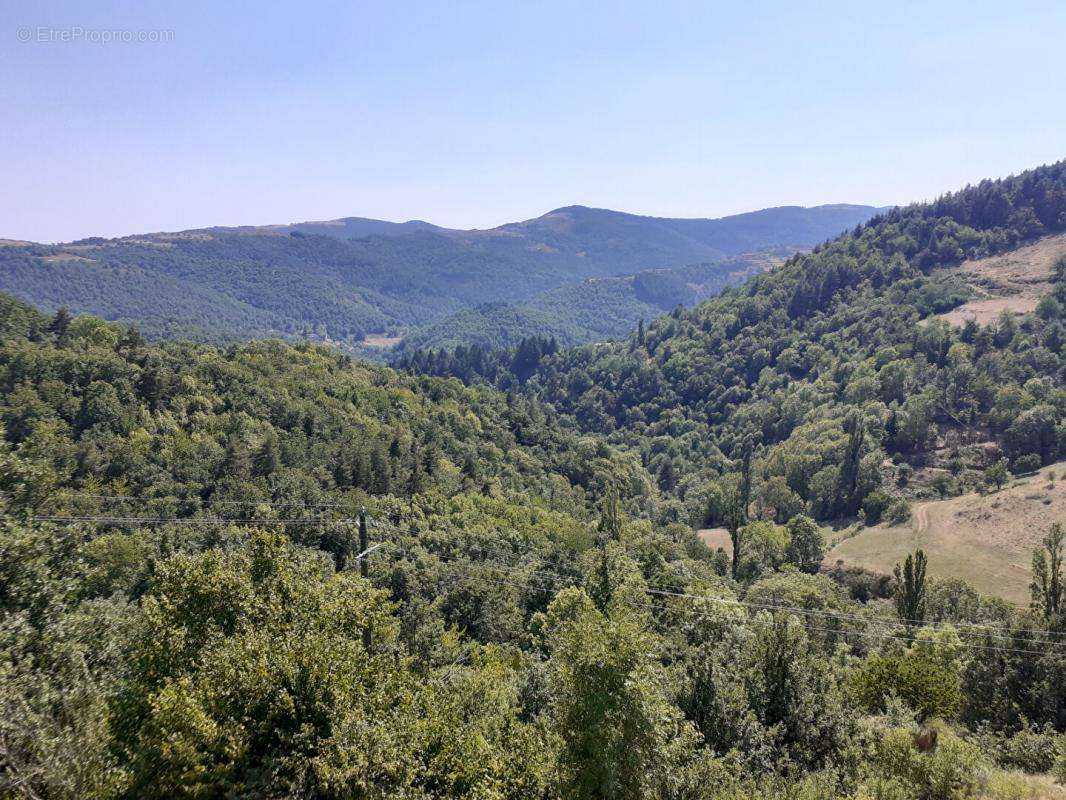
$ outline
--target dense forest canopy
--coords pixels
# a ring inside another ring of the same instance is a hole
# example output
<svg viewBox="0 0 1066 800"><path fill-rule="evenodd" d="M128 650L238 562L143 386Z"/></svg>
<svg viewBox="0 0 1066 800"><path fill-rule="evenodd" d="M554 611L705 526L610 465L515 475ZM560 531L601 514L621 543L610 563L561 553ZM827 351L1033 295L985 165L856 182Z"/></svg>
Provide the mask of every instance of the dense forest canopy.
<svg viewBox="0 0 1066 800"><path fill-rule="evenodd" d="M1059 362L1063 287L1033 315L967 330L919 320L958 302L965 290L939 268L1066 226L1066 168L1058 165L894 212L703 305L655 320L623 343L573 349L536 337L507 352L477 348L413 356L411 369L462 372L462 380L364 364L323 346L266 341L227 346L146 342L135 329L64 311L46 315L7 297L0 302L0 789L12 797L637 798L913 800L1055 796L1050 772L1066 782L1066 625L1061 526L1050 527L1033 559L1032 604L1024 609L979 594L964 581L930 579L920 550L888 577L820 568L826 543L816 519L873 507L887 454L915 460L951 418L995 436L1011 460L1058 457L1063 403ZM720 520L734 536L734 557L704 547L691 525Z"/></svg>
<svg viewBox="0 0 1066 800"><path fill-rule="evenodd" d="M644 271L630 276L600 277L558 287L518 304L490 303L461 311L427 326L403 339L389 356L395 361L419 350L477 346L488 349L515 348L524 339L536 336L554 338L559 344L570 345L624 338L644 319L651 319L680 306L691 306L768 268L792 252L788 247L777 250L682 267Z"/></svg>
<svg viewBox="0 0 1066 800"><path fill-rule="evenodd" d="M640 453L644 465L679 502L678 519L722 523L714 499L748 447L755 449L756 500L771 508L780 505L826 520L862 510L875 521L891 498L886 480L901 478L899 466L951 459L956 491L975 485L1002 454L1011 463L1051 463L1065 451L1062 343L1066 270L1060 265L1054 276L1055 291L1022 319L1006 314L993 325L952 327L936 316L967 300L973 291L948 267L1066 229L1066 164L1060 163L1000 181L986 181L929 203L893 210L828 243L695 308L660 317L622 342L544 352L533 338L508 353L472 348L409 354L401 364L417 371L458 376L469 382L483 380L539 398L571 424ZM887 458L897 462L892 472L882 468Z"/></svg>

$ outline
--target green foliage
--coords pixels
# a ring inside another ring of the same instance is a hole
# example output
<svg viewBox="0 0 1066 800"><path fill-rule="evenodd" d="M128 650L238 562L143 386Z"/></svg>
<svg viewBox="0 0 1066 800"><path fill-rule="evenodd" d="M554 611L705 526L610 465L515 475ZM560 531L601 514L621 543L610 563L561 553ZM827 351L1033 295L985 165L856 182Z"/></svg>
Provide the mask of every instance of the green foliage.
<svg viewBox="0 0 1066 800"><path fill-rule="evenodd" d="M809 517L798 515L789 520L787 527L789 540L785 552L785 556L788 561L804 571L816 573L819 569L826 551L825 539L819 526Z"/></svg>
<svg viewBox="0 0 1066 800"><path fill-rule="evenodd" d="M1027 454L1017 457L1012 464L1011 471L1018 475L1024 475L1034 473L1039 470L1042 465L1041 457L1035 453L1027 453Z"/></svg>
<svg viewBox="0 0 1066 800"><path fill-rule="evenodd" d="M994 658L972 658L966 662L963 671L961 719L972 727L985 726L997 731L1012 732L1020 729L1026 721L1036 725L1050 724L1060 731L1066 730L1066 655L1057 647L1032 646L1033 639L1059 639L1061 628L1051 627L1042 616L1031 613L1023 616L1012 616L992 624L985 635L975 641L983 646L999 646ZM1009 650L1002 647L1006 641L1015 644Z"/></svg>
<svg viewBox="0 0 1066 800"><path fill-rule="evenodd" d="M988 730L978 730L972 739L991 760L1001 767L1008 769L1018 769L1030 773L1045 773L1051 771L1059 759L1066 757L1066 737L1055 732L1051 725L1040 728L1032 724L1028 724L1010 735Z"/></svg>
<svg viewBox="0 0 1066 800"><path fill-rule="evenodd" d="M883 712L890 698L896 697L917 713L920 720L954 717L958 712L962 698L959 660L957 656L957 636L952 633L947 640L932 638L920 639L905 650L871 655L850 677L850 686L857 701L870 712Z"/></svg>
<svg viewBox="0 0 1066 800"><path fill-rule="evenodd" d="M1066 755L1061 755L1056 761L1052 768L1052 773L1054 776L1057 783L1064 785L1066 785Z"/></svg>
<svg viewBox="0 0 1066 800"><path fill-rule="evenodd" d="M394 734L408 710L388 653L366 653L351 632L369 627L385 652L396 633L385 611L385 597L359 582L352 574L330 575L321 560L290 552L277 537L259 536L231 555L210 551L193 556L176 556L162 568L143 602L142 627L133 646L132 673L118 704L116 736L131 752L131 793L141 797L170 797L209 794L324 791L317 761L338 758L356 747L383 755L397 746ZM366 766L379 782L387 779L389 755ZM345 740L343 731L359 731L358 739Z"/></svg>
<svg viewBox="0 0 1066 800"><path fill-rule="evenodd" d="M1066 587L1063 576L1063 553L1066 533L1060 523L1054 523L1042 542L1042 547L1035 550L1033 554L1032 569L1033 580L1031 586L1032 606L1050 620L1066 609Z"/></svg>
<svg viewBox="0 0 1066 800"><path fill-rule="evenodd" d="M1000 490L1007 483L1009 476L1006 459L1000 459L991 466L985 471L985 480L988 485Z"/></svg>
<svg viewBox="0 0 1066 800"><path fill-rule="evenodd" d="M863 509L866 524L875 525L882 521L886 514L893 506L896 501L884 491L876 490L865 496L863 503ZM906 519L910 518L910 511L908 506L906 512ZM902 509L899 510L898 514L902 514Z"/></svg>
<svg viewBox="0 0 1066 800"><path fill-rule="evenodd" d="M655 661L654 640L644 631L639 616L621 609L606 617L583 591L569 589L559 594L548 609L543 626L551 655L550 670L554 698L552 711L554 731L563 744L559 758L561 796L577 798L640 798L661 796L682 748L691 745L694 737L667 699L665 675Z"/></svg>
<svg viewBox="0 0 1066 800"><path fill-rule="evenodd" d="M913 554L908 554L903 564L897 564L894 571L896 586L894 599L898 616L903 623L909 625L921 624L925 620L927 583L926 574L927 560L923 551L919 549Z"/></svg>
<svg viewBox="0 0 1066 800"><path fill-rule="evenodd" d="M956 736L947 729L940 729L938 746L930 753L922 753L914 746L912 733L905 729L894 729L886 732L876 746L873 764L877 772L867 789L874 798L898 798L902 800L962 800L976 796L987 768L986 763L977 747Z"/></svg>
<svg viewBox="0 0 1066 800"><path fill-rule="evenodd" d="M697 606L698 613L685 623L685 637L693 644L683 660L685 673L679 705L701 734L706 744L720 754L730 754L758 773L798 766L809 769L831 762L843 752L854 723L844 707L834 671L811 644L800 625L788 615L760 614L749 626L740 616L718 605L708 596L708 601ZM766 586L764 600L778 591Z"/></svg>
<svg viewBox="0 0 1066 800"><path fill-rule="evenodd" d="M943 270L965 259L1005 251L1035 236L1064 230L1066 165L1059 163L998 182L986 182L926 204L893 210L839 238L692 309L663 316L647 326L642 340L566 349L541 361L534 374L523 376L525 391L550 404L567 424L609 436L639 452L645 463L669 457L680 497L729 473L750 442L755 445L753 497L768 509L796 502L778 481L767 487L765 502L758 484L780 478L815 519L855 514L882 482L881 466L887 453L919 463L932 454L939 436L972 426L991 428L1010 457L1037 454L1045 464L1058 457L1063 404L1058 384L1061 371L1061 325L1047 316L1005 317L992 326L953 328L933 316L968 298L955 276ZM476 360L438 355L408 362L409 367L513 388L517 382L501 360L480 353ZM1005 467L991 467L992 483L1006 482ZM990 204L1011 211L989 213ZM870 508L885 508L880 497Z"/></svg>
<svg viewBox="0 0 1066 800"><path fill-rule="evenodd" d="M788 484L784 476L777 475L764 482L758 491L757 506L761 509L762 513L770 515L776 523L783 524L806 511L803 499Z"/></svg>

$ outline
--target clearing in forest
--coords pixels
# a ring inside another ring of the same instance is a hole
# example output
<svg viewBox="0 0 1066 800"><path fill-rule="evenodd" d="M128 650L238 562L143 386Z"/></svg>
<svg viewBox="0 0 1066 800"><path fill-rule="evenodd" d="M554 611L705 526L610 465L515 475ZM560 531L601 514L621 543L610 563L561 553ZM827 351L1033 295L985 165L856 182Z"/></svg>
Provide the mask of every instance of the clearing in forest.
<svg viewBox="0 0 1066 800"><path fill-rule="evenodd" d="M1066 255L1066 233L1043 238L1034 243L1000 255L967 261L949 271L960 276L977 296L972 300L946 313L938 316L953 325L961 325L968 319L973 319L982 326L994 322L1004 310L1020 314L1034 311L1041 297L1052 291L1051 278L1053 265L1059 257Z"/></svg>
<svg viewBox="0 0 1066 800"><path fill-rule="evenodd" d="M389 336L380 334L366 335L361 343L365 346L377 348L391 348L401 341L402 337L396 336Z"/></svg>
<svg viewBox="0 0 1066 800"><path fill-rule="evenodd" d="M949 499L915 504L910 522L895 526L882 524L868 528L836 544L825 557L824 565L831 567L838 561L887 574L912 551L922 547L929 559L930 576L963 578L974 584L980 592L1001 597L1017 604L1028 603L1032 552L1054 522L1066 522L1066 485L1060 480L1050 480L1050 473L1062 476L1066 462L1061 462L1034 475L1021 478L1003 490L985 495L972 493Z"/></svg>

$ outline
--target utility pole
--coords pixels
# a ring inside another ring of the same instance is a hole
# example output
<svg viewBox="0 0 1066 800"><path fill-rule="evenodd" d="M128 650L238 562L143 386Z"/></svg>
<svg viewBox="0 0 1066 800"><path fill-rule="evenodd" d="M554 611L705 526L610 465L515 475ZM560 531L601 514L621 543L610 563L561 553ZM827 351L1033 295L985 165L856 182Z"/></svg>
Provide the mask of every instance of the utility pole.
<svg viewBox="0 0 1066 800"><path fill-rule="evenodd" d="M359 559L361 577L368 578L368 560L366 554L369 547L368 542L368 535L365 506L360 510L359 519L359 552L364 555Z"/></svg>
<svg viewBox="0 0 1066 800"><path fill-rule="evenodd" d="M360 576L364 579L369 579L368 548L368 536L366 514L366 509L362 506L359 516L359 551L361 555L359 559ZM362 634L362 642L365 650L369 651L371 647L371 631L368 623L364 628Z"/></svg>

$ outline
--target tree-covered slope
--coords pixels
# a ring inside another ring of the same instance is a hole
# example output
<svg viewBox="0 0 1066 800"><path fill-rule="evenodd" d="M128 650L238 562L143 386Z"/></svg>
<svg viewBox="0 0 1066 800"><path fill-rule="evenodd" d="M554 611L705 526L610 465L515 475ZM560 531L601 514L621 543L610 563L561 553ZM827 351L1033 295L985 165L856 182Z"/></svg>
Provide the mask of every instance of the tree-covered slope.
<svg viewBox="0 0 1066 800"><path fill-rule="evenodd" d="M593 278L559 287L517 304L493 303L464 310L436 322L405 338L396 349L398 354L411 353L421 349L450 349L460 345L505 348L518 346L522 339L535 336L551 337L561 344L572 345L625 337L643 319L651 319L680 305L690 306L781 261L775 253L758 253L709 263L666 269L644 271L635 275Z"/></svg>
<svg viewBox="0 0 1066 800"><path fill-rule="evenodd" d="M810 518L754 519L744 527L745 557L739 572L676 522L637 456L574 429L536 398L365 365L327 348L270 341L220 348L187 344L147 345L135 332L90 317L44 316L0 297L0 792L4 797L163 800L177 797L444 798L660 798L664 800L929 799L931 786L950 786L953 798L1047 797L1066 729L1066 649L1056 531L1043 538L1032 610L1017 610L960 582L930 582L911 560L898 588L866 574L814 575L826 543ZM366 507L368 548L361 543L355 517ZM930 753L915 747L938 737Z"/></svg>
<svg viewBox="0 0 1066 800"><path fill-rule="evenodd" d="M312 345L293 347L272 340L224 349L185 343L152 348L135 333L91 317L35 317L27 324L21 304L9 301L2 310L8 338L0 349L0 421L11 445L46 456L55 481L66 486L102 487L138 495L173 496L180 506L197 510L228 499L314 502L328 489L373 491L382 494L407 487L517 491L534 490L534 483L562 478L585 491L602 483L581 460L578 436L559 429L525 402L509 403L501 393L441 379L413 378ZM637 486L640 469L617 462L614 467L632 471Z"/></svg>
<svg viewBox="0 0 1066 800"><path fill-rule="evenodd" d="M220 341L281 336L356 345L368 332L414 332L448 315L488 302L518 302L586 277L627 274L651 267L676 266L765 247L813 245L874 214L867 206L775 209L721 220L660 220L589 209L567 209L524 223L483 231L455 231L417 223L394 224L358 219L258 228L221 228L44 245L13 241L0 242L0 289L49 311L64 307L138 325L152 338L183 336Z"/></svg>
<svg viewBox="0 0 1066 800"><path fill-rule="evenodd" d="M559 350L538 362L534 351L488 356L467 351L447 357L409 359L414 368L472 377L479 372L502 384L523 386L584 430L599 432L640 452L646 466L684 503L690 518L722 521L715 507L716 477L734 469L748 447L755 448L755 500L770 508L803 509L823 519L864 510L874 518L882 513L886 493L907 482L906 462L950 468L955 491L975 482L1000 451L1013 462L1031 455L1047 464L1066 444L1062 349L1064 288L1062 267L1054 277L1056 293L1024 317L1003 316L995 325L953 328L933 316L963 302L973 292L955 272L943 269L970 257L1003 251L1066 228L1066 164L1060 163L999 181L986 181L928 203L893 211L691 310L662 317L623 343Z"/></svg>

